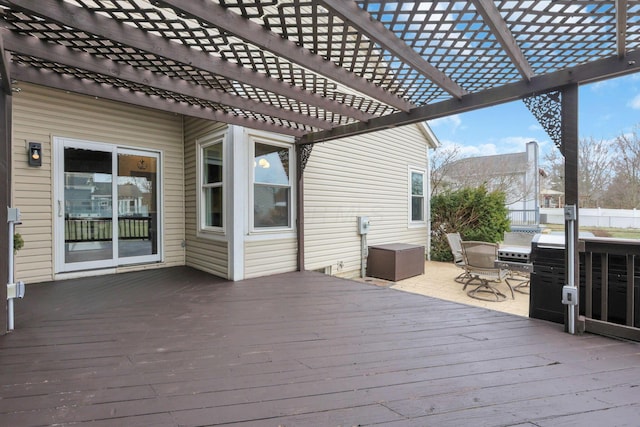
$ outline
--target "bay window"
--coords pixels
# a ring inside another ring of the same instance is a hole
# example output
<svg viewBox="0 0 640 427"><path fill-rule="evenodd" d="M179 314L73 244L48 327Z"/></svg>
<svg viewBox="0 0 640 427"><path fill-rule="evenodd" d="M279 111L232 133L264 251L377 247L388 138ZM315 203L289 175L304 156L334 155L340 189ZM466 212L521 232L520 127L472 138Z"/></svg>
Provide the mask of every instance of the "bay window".
<svg viewBox="0 0 640 427"><path fill-rule="evenodd" d="M255 141L254 146L253 171L253 229L283 228L292 228L291 218L292 198L291 172L292 146L288 146Z"/></svg>
<svg viewBox="0 0 640 427"><path fill-rule="evenodd" d="M198 197L199 231L222 231L224 227L224 209L225 205L224 198L224 134L214 134L206 137L198 141L199 190L201 195Z"/></svg>

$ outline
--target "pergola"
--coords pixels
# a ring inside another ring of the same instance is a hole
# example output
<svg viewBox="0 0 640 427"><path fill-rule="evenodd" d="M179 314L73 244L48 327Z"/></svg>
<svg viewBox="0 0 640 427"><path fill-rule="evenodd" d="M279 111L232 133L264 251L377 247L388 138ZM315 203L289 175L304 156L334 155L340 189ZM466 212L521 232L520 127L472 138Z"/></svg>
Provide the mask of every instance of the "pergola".
<svg viewBox="0 0 640 427"><path fill-rule="evenodd" d="M294 136L302 161L307 159L314 143L427 120L519 99L524 100L566 157L566 204L577 203L577 86L640 70L640 0L589 1L485 0L449 1L363 0L0 0L0 109L5 122L0 137L0 205L10 205L11 183L11 95L15 82L27 82L101 98ZM6 254L8 237L6 227L0 227L0 248ZM0 276L7 277L7 256L0 256ZM0 208L0 223L6 223L6 211Z"/></svg>

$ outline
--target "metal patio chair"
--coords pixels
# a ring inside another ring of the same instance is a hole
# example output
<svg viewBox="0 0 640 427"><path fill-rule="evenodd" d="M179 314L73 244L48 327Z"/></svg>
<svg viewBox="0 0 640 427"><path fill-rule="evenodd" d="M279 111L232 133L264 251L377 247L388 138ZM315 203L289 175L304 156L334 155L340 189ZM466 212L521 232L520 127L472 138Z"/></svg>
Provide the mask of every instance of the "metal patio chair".
<svg viewBox="0 0 640 427"><path fill-rule="evenodd" d="M460 233L457 232L453 233L447 233L446 236L452 254L454 259L454 265L455 265L463 270L454 280L459 283L465 283L469 276L466 267L461 245L462 239Z"/></svg>
<svg viewBox="0 0 640 427"><path fill-rule="evenodd" d="M467 273L469 276L465 282L463 289L464 291L470 283L477 280L481 283L473 289L467 292L467 295L473 298L489 301L504 301L508 297L495 286L502 282L506 283L511 293L512 300L514 297L513 287L508 281L511 271L494 266L498 256L498 245L493 243L476 241L462 241L461 244Z"/></svg>

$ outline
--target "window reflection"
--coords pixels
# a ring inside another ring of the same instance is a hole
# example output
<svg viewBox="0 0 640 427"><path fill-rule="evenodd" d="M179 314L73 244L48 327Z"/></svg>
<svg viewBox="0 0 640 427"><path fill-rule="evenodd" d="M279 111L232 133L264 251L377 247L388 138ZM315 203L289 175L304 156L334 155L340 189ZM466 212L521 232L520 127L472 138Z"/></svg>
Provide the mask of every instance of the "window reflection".
<svg viewBox="0 0 640 427"><path fill-rule="evenodd" d="M290 149L256 142L255 146L254 169L254 227L258 228L281 227L291 227L290 217L291 191L289 179L290 173L289 169Z"/></svg>

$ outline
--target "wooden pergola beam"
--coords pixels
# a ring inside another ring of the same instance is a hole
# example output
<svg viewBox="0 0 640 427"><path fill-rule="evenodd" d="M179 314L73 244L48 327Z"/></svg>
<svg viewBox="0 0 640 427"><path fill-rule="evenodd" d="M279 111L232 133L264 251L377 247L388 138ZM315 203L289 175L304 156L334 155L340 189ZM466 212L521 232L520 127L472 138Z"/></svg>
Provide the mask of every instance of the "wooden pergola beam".
<svg viewBox="0 0 640 427"><path fill-rule="evenodd" d="M524 78L529 81L535 74L528 61L525 57L521 49L500 13L493 0L472 0L477 11L482 17L496 39L500 44L522 76Z"/></svg>
<svg viewBox="0 0 640 427"><path fill-rule="evenodd" d="M342 68L327 60L265 28L215 3L190 0L157 0L152 3L159 6L164 5L178 11L183 12L218 28L231 33L243 40L342 84L367 96L403 111L407 111L415 106L411 103L375 85L363 78Z"/></svg>
<svg viewBox="0 0 640 427"><path fill-rule="evenodd" d="M627 21L627 0L615 0L616 28L616 43L617 53L619 57L624 57L626 52L626 43Z"/></svg>
<svg viewBox="0 0 640 427"><path fill-rule="evenodd" d="M10 59L10 55L7 53L5 53L4 42L5 33L0 30L0 88L5 95L11 96L12 92L11 85L11 77L9 69Z"/></svg>
<svg viewBox="0 0 640 427"><path fill-rule="evenodd" d="M429 63L414 50L381 23L373 19L370 14L363 10L353 0L318 0L317 2L341 17L345 21L372 40L379 44L444 90L458 99L468 93L444 73Z"/></svg>
<svg viewBox="0 0 640 427"><path fill-rule="evenodd" d="M23 36L14 33L6 32L4 38L7 49L15 53L35 57L52 62L139 84L194 98L228 106L245 111L250 111L268 116L306 125L320 129L329 129L333 127L332 123L321 119L230 94L223 91L195 85L180 79L175 79L114 61L97 57L88 53L77 51L57 44L45 42L35 37Z"/></svg>
<svg viewBox="0 0 640 427"><path fill-rule="evenodd" d="M74 77L64 76L52 71L37 69L33 67L20 66L13 63L10 71L16 80L90 96L168 112L241 126L249 128L298 137L304 135L303 131L266 122L232 115L224 112L165 99L133 91Z"/></svg>
<svg viewBox="0 0 640 427"><path fill-rule="evenodd" d="M346 105L321 96L309 91L300 89L261 73L253 71L182 44L173 42L167 39L119 22L65 2L50 0L31 0L9 1L3 0L3 2L18 10L37 15L67 27L91 34L168 59L181 63L258 88L310 105L362 121L370 120L373 116Z"/></svg>
<svg viewBox="0 0 640 427"><path fill-rule="evenodd" d="M577 66L571 69L557 71L549 74L533 77L530 82L522 81L505 85L478 93L473 93L466 95L461 99L452 99L415 108L409 112L396 113L373 119L365 123L358 123L340 126L330 130L311 133L306 135L297 142L301 144L316 143L326 141L419 122L443 117L463 112L508 102L536 94L543 93L575 83L582 84L637 72L640 70L640 49L627 53L624 58L619 58L618 55Z"/></svg>

